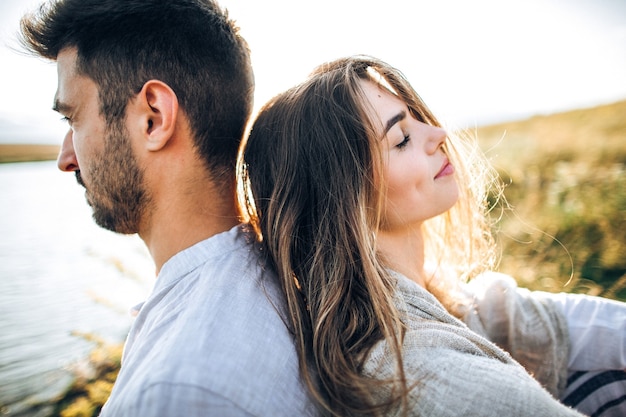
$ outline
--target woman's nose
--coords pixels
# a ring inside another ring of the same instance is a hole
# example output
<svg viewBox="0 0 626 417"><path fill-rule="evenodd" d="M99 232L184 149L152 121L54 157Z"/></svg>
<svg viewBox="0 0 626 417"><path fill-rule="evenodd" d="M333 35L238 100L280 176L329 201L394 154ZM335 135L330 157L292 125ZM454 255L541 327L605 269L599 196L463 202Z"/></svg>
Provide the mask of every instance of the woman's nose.
<svg viewBox="0 0 626 417"><path fill-rule="evenodd" d="M427 129L428 129L427 153L435 153L444 143L447 137L447 133L445 129L441 127L436 126L428 125Z"/></svg>
<svg viewBox="0 0 626 417"><path fill-rule="evenodd" d="M72 130L70 128L64 139L62 145L57 161L58 168L65 172L71 172L79 170L78 162L74 151Z"/></svg>

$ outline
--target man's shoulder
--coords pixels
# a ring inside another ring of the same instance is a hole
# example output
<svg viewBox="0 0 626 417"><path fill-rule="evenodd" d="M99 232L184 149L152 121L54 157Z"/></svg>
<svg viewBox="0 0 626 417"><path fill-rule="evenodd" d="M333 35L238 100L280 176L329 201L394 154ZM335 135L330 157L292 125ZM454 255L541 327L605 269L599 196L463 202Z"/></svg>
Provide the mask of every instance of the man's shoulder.
<svg viewBox="0 0 626 417"><path fill-rule="evenodd" d="M132 399L149 393L162 397L158 392L179 392L179 397L186 395L203 397L222 407L231 403L241 406L253 415L279 415L280 402L288 401L290 411L307 409L310 405L306 389L300 380L298 357L291 332L288 327L282 299L274 274L262 267L258 257L250 243L236 238L228 251L221 245L219 253L212 252L207 261L198 263L196 267L154 292L142 308L130 333L118 382L125 392L118 395ZM162 399L169 403L173 399Z"/></svg>
<svg viewBox="0 0 626 417"><path fill-rule="evenodd" d="M136 350L150 350L153 354L183 360L190 357L194 363L223 368L235 362L229 359L237 355L237 362L244 363L250 358L254 360L265 355L291 357L296 355L292 336L287 326L284 302L273 272L263 267L260 259L251 245L236 238L237 243L227 250L221 245L219 254L214 253L191 270L182 273L167 286L158 287L143 306L131 330L127 347L127 357L131 357ZM158 346L158 350L152 352L154 346Z"/></svg>
<svg viewBox="0 0 626 417"><path fill-rule="evenodd" d="M218 275L228 274L232 270L244 271L248 274L256 273L260 258L258 248L254 236L246 225L238 225L229 230L219 233L197 243L177 253L165 263L159 274L156 287L157 289L177 280L182 276L202 272L206 274L211 273Z"/></svg>
<svg viewBox="0 0 626 417"><path fill-rule="evenodd" d="M164 326L163 331L146 335L137 341L125 359L118 380L121 390L113 401L137 403L140 409L155 407L155 401L162 409L185 410L184 415L260 416L265 415L313 415L314 407L300 378L297 354L286 326L269 315L252 313L260 310L234 305L220 304L222 312L216 311L207 315L206 310L194 315L181 315L173 326Z"/></svg>
<svg viewBox="0 0 626 417"><path fill-rule="evenodd" d="M228 231L218 234L187 249L169 260L160 273L152 293L142 308L138 323L144 320L162 320L164 314L169 316L183 314L204 318L204 324L216 320L235 319L239 317L244 320L247 316L268 315L275 316L284 304L275 274L271 268L267 268L254 240L242 225Z"/></svg>

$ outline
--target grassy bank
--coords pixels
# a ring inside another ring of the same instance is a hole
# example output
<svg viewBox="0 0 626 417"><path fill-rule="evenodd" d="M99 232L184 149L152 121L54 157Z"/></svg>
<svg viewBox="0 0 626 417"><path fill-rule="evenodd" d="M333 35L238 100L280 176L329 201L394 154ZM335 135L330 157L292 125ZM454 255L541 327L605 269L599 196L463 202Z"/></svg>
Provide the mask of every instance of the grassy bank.
<svg viewBox="0 0 626 417"><path fill-rule="evenodd" d="M0 144L0 163L25 162L36 161L56 160L60 147L56 145L26 144Z"/></svg>
<svg viewBox="0 0 626 417"><path fill-rule="evenodd" d="M579 292L626 300L626 116L626 100L614 104L544 116L539 116L526 120L480 128L477 132L482 147L491 158L506 185L505 194L513 210L495 211L495 215L503 215L498 224L498 235L502 248L501 270L516 277L521 284L530 288L551 291Z"/></svg>
<svg viewBox="0 0 626 417"><path fill-rule="evenodd" d="M97 416L110 394L120 368L123 344L112 344L104 341L94 335L88 334L80 334L79 336L95 342L96 346L85 364L82 364L80 371L76 371L76 379L69 389L55 405L54 416L63 417L90 417Z"/></svg>

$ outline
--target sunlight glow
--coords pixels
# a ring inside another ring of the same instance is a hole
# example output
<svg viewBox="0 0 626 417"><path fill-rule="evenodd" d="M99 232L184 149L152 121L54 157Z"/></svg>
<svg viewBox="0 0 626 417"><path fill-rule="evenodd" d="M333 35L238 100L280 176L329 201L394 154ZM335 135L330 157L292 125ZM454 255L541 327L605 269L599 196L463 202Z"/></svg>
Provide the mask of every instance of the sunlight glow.
<svg viewBox="0 0 626 417"><path fill-rule="evenodd" d="M607 0L515 0L504 2L493 0L464 1L460 0L422 1L385 0L385 8L371 2L321 0L305 5L284 0L220 0L239 25L251 48L256 77L255 110L277 93L303 80L314 67L325 61L352 54L368 54L382 59L402 70L425 101L440 118L462 127L611 102L626 98L626 12L626 3ZM0 103L0 118L56 132L64 131L49 108L56 85L56 71L53 65L22 55L8 49L22 12L37 4L39 0L7 0L0 5L2 35L0 88L4 99Z"/></svg>

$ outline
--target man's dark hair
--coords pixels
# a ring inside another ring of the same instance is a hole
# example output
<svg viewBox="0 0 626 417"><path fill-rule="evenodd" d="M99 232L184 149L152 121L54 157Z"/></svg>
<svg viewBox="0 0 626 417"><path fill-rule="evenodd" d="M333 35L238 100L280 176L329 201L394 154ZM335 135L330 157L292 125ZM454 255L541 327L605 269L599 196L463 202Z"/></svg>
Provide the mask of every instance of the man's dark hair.
<svg viewBox="0 0 626 417"><path fill-rule="evenodd" d="M169 85L177 96L180 106L188 117L194 134L196 147L217 181L230 185L234 177L234 166L239 144L252 107L254 84L247 42L239 35L239 29L220 6L212 0L55 0L41 6L37 12L23 17L21 23L21 40L28 50L42 57L55 60L62 48L77 47L77 72L92 78L99 88L100 110L108 124L120 121L124 117L128 100L138 93L148 80L157 79Z"/></svg>

